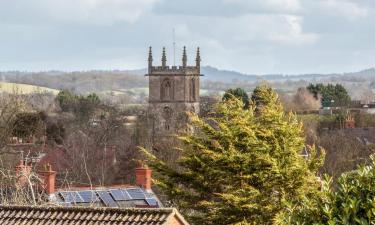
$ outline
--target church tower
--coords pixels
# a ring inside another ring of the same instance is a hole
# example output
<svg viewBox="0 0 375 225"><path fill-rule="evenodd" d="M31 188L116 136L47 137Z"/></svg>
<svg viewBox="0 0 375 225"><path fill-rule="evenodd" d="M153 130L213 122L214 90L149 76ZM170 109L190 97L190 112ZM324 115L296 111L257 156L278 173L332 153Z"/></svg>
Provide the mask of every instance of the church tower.
<svg viewBox="0 0 375 225"><path fill-rule="evenodd" d="M189 66L187 63L186 47L183 48L182 61L182 66L168 66L167 63L165 48L163 50L161 60L161 66L153 66L153 61L152 50L150 46L148 60L148 74L145 75L149 77L149 114L153 143L160 141L166 140L173 135L187 130L187 118L186 113L187 111L199 113L199 95L200 61L201 61L199 47L197 50L195 62L195 66Z"/></svg>

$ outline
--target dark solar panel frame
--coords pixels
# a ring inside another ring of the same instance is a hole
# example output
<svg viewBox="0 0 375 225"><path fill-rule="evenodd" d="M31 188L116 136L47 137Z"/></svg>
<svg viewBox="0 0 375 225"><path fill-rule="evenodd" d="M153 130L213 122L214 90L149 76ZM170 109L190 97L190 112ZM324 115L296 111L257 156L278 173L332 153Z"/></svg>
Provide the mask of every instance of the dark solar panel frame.
<svg viewBox="0 0 375 225"><path fill-rule="evenodd" d="M84 202L84 201L80 195L79 196L78 192L74 191L67 191L65 192L59 192L62 197L64 201L64 202L75 203L80 203Z"/></svg>
<svg viewBox="0 0 375 225"><path fill-rule="evenodd" d="M132 200L133 199L135 200L140 199L145 199L145 195L142 189L138 188L135 188L131 189L126 189L127 194L128 193Z"/></svg>
<svg viewBox="0 0 375 225"><path fill-rule="evenodd" d="M152 198L146 198L145 200L149 206L158 206L158 201L156 199Z"/></svg>
<svg viewBox="0 0 375 225"><path fill-rule="evenodd" d="M97 193L99 196L99 197L103 202L106 206L111 207L118 207L117 203L116 202L109 193L108 191L97 191Z"/></svg>
<svg viewBox="0 0 375 225"><path fill-rule="evenodd" d="M78 193L81 197L82 198L84 203L93 203L98 201L99 199L95 191L87 190L85 191L78 191Z"/></svg>

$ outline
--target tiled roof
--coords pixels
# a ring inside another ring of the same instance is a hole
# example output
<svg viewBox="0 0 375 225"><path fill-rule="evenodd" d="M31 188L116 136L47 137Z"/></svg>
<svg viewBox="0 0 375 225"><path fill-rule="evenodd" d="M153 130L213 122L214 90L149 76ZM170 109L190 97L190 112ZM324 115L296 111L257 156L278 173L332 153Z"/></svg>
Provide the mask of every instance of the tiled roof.
<svg viewBox="0 0 375 225"><path fill-rule="evenodd" d="M40 225L49 225L53 224L57 225L64 224L72 224L77 225L84 224L97 225L112 224L153 225L165 225L172 224L189 225L178 212L174 208L143 209L127 208L129 209L107 208L93 208L71 207L67 208L61 207L44 207L40 206L36 207L32 206L0 206L0 224L5 225L17 225L21 224Z"/></svg>

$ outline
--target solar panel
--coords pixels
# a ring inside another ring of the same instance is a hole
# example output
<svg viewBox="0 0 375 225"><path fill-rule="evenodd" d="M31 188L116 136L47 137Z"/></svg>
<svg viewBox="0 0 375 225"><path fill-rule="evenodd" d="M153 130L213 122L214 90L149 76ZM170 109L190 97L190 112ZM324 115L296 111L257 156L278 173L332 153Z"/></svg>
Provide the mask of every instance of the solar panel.
<svg viewBox="0 0 375 225"><path fill-rule="evenodd" d="M126 199L127 200L131 200L132 199L128 192L125 190L127 189L123 189L121 190L124 195Z"/></svg>
<svg viewBox="0 0 375 225"><path fill-rule="evenodd" d="M108 191L97 191L98 194L100 199L101 199L106 206L111 207L116 207L118 206L112 197L109 193Z"/></svg>
<svg viewBox="0 0 375 225"><path fill-rule="evenodd" d="M149 206L158 206L158 203L156 199L152 198L148 198L146 199L145 199Z"/></svg>
<svg viewBox="0 0 375 225"><path fill-rule="evenodd" d="M110 190L110 192L113 197L116 201L120 201L129 200L130 198L130 196L125 192L124 192L120 189L113 189L115 190Z"/></svg>
<svg viewBox="0 0 375 225"><path fill-rule="evenodd" d="M83 202L88 203L92 203L98 201L98 198L95 192L93 191L79 191L78 193L81 197L83 200Z"/></svg>
<svg viewBox="0 0 375 225"><path fill-rule="evenodd" d="M60 194L63 198L65 202L76 203L80 203L84 202L84 201L79 194L75 191L71 192L60 192Z"/></svg>
<svg viewBox="0 0 375 225"><path fill-rule="evenodd" d="M138 188L136 189L126 189L127 193L129 194L132 199L145 199L145 195L142 189Z"/></svg>

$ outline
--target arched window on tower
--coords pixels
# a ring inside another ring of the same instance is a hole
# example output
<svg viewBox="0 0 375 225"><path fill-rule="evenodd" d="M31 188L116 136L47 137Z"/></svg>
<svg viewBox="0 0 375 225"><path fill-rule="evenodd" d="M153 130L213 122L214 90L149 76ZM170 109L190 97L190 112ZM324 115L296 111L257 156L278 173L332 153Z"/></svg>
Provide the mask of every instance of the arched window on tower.
<svg viewBox="0 0 375 225"><path fill-rule="evenodd" d="M168 101L172 100L173 94L172 89L172 85L170 79L166 79L164 80L163 81L161 87L161 100L164 101Z"/></svg>
<svg viewBox="0 0 375 225"><path fill-rule="evenodd" d="M196 95L195 84L195 80L193 77L190 81L190 100L192 101L196 101Z"/></svg>
<svg viewBox="0 0 375 225"><path fill-rule="evenodd" d="M167 106L165 108L164 106L163 112L163 116L165 120L164 124L164 128L167 132L168 131L170 130L171 120L173 112L171 108Z"/></svg>

